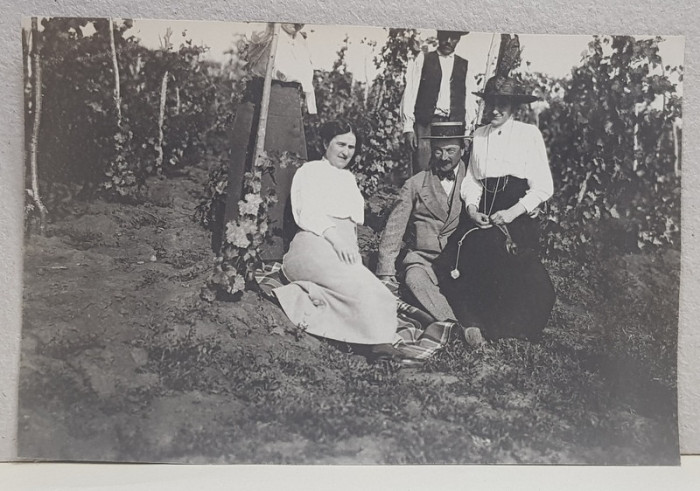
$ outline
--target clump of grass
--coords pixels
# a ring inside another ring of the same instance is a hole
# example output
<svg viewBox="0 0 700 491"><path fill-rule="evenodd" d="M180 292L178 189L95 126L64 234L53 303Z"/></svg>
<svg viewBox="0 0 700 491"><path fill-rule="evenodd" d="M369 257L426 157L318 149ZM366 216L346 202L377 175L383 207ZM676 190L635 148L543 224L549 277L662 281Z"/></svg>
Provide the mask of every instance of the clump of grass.
<svg viewBox="0 0 700 491"><path fill-rule="evenodd" d="M24 387L20 394L20 406L33 407L40 402L51 401L55 406L70 407L78 404L89 405L96 400L95 394L83 378L76 370L69 367L66 367L48 374L23 369L22 375Z"/></svg>
<svg viewBox="0 0 700 491"><path fill-rule="evenodd" d="M165 389L180 391L200 390L212 393L217 393L229 391L231 387L227 379L230 372L229 364L226 355L222 350L220 343L214 340L201 340L195 341L190 336L170 343L165 346L147 346L149 360L147 368L159 375Z"/></svg>
<svg viewBox="0 0 700 491"><path fill-rule="evenodd" d="M203 261L207 256L206 254L196 250L183 250L185 251L180 251L166 258L165 261L176 269L185 269Z"/></svg>
<svg viewBox="0 0 700 491"><path fill-rule="evenodd" d="M150 191L148 195L143 198L142 202L151 204L157 207L162 208L171 208L174 202L174 198L171 194Z"/></svg>
<svg viewBox="0 0 700 491"><path fill-rule="evenodd" d="M85 333L72 333L72 336L60 336L52 337L48 342L39 344L37 348L37 353L46 356L59 360L66 359L70 359L76 355L86 350L96 348L104 348L104 342L100 338L99 333L93 332Z"/></svg>
<svg viewBox="0 0 700 491"><path fill-rule="evenodd" d="M129 219L128 223L131 228L138 229L145 227L149 227L164 228L168 225L165 219L149 212L143 210L135 214Z"/></svg>
<svg viewBox="0 0 700 491"><path fill-rule="evenodd" d="M70 226L72 227L60 228L55 231L55 235L65 237L68 243L80 250L85 250L104 245L105 241L104 237L102 233L90 230L87 228L80 228Z"/></svg>
<svg viewBox="0 0 700 491"><path fill-rule="evenodd" d="M154 285L165 279L166 275L158 271L152 270L146 270L143 275L143 277L139 283L135 287L136 290L140 290Z"/></svg>

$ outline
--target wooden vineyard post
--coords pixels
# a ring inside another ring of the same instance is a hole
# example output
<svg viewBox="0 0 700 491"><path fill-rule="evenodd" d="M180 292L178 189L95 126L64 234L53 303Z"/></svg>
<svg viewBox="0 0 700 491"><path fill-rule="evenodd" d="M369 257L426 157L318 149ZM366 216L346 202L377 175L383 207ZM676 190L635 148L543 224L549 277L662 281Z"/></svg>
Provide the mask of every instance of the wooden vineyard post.
<svg viewBox="0 0 700 491"><path fill-rule="evenodd" d="M34 114L30 148L30 170L32 199L39 212L40 220L39 224L41 236L45 233L46 218L47 210L41 199L40 194L38 178L38 164L37 160L42 101L42 80L41 63L39 30L38 29L38 21L36 17L32 17L31 22L32 54L34 82Z"/></svg>
<svg viewBox="0 0 700 491"><path fill-rule="evenodd" d="M164 132L163 128L166 108L167 98L168 80L171 74L166 70L161 80L158 123L158 138L155 145L156 157L155 165L158 175L161 175L163 168L164 153L163 149L164 141ZM161 48L164 52L168 52L171 48L172 44L170 40L172 35L172 29L168 27L165 34L162 38L159 37Z"/></svg>
<svg viewBox="0 0 700 491"><path fill-rule="evenodd" d="M635 173L638 169L637 150L639 146L638 142L639 122L639 108L640 104L638 103L634 105L634 114L633 137L633 170Z"/></svg>
<svg viewBox="0 0 700 491"><path fill-rule="evenodd" d="M516 68L520 65L521 59L521 51L518 35L501 34L498 54L493 75L502 76L507 77ZM492 38L487 58L487 63L484 78L484 88L488 80L492 75L489 71L493 65L493 52L495 37L495 33ZM485 103L483 99L479 101L479 108L477 118L477 124L481 123Z"/></svg>
<svg viewBox="0 0 700 491"><path fill-rule="evenodd" d="M483 82L481 90L483 92L485 88L486 83L491 76L491 69L493 65L493 49L495 44L496 34L495 32L492 36L488 52ZM477 116L475 122L475 127L480 124L483 117L484 105L484 99L479 99L478 109Z"/></svg>
<svg viewBox="0 0 700 491"><path fill-rule="evenodd" d="M167 99L167 90L169 73L166 69L161 82L159 107L158 128L158 139L156 145L156 168L159 174L159 176L162 171L164 155L163 149L164 139L164 132L163 130L165 114L165 110Z"/></svg>
<svg viewBox="0 0 700 491"><path fill-rule="evenodd" d="M681 175L681 167L679 138L679 134L681 130L681 124L679 118L675 118L673 122L672 127L672 131L674 150L674 173L677 177Z"/></svg>
<svg viewBox="0 0 700 491"><path fill-rule="evenodd" d="M269 57L267 63L266 71L264 80L262 98L260 106L260 113L256 137L255 152L253 158L253 168L257 167L259 160L263 157L270 98L272 77L280 31L280 23L273 23L273 33Z"/></svg>
<svg viewBox="0 0 700 491"><path fill-rule="evenodd" d="M114 91L114 98L117 115L117 125L121 130L122 120L121 106L120 83L120 76L116 48L114 33L114 24L113 19L109 18L109 23L110 45L112 58L113 70L115 82Z"/></svg>

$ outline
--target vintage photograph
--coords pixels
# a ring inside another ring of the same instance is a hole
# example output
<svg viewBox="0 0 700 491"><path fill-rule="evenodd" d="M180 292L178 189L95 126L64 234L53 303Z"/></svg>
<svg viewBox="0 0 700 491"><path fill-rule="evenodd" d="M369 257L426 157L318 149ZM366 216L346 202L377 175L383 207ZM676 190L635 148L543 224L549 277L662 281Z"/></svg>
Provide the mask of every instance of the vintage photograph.
<svg viewBox="0 0 700 491"><path fill-rule="evenodd" d="M91 18L24 18L23 25L26 158L23 318L19 390L18 457L24 460L246 464L520 464L678 465L677 357L680 245L683 36L545 35L352 26Z"/></svg>

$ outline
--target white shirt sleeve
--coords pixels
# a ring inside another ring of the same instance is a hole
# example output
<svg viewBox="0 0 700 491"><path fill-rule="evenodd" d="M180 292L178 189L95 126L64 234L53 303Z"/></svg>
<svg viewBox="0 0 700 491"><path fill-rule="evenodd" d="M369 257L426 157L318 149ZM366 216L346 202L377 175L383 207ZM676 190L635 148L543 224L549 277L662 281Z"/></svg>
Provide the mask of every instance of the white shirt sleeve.
<svg viewBox="0 0 700 491"><path fill-rule="evenodd" d="M424 54L422 52L417 55L415 59L409 62L406 70L405 79L406 83L401 103L400 110L404 133L414 131L415 115L415 107L424 61Z"/></svg>
<svg viewBox="0 0 700 491"><path fill-rule="evenodd" d="M310 51L306 39L299 32L296 37L297 58L300 65L300 80L306 101L307 109L309 114L317 114L317 109L313 82L314 70Z"/></svg>
<svg viewBox="0 0 700 491"><path fill-rule="evenodd" d="M299 82L305 95L308 112L315 115L317 111L313 83L313 67L310 53L306 40L300 32L293 39L286 31L281 31L279 37L274 67L273 76L277 80L293 82Z"/></svg>
<svg viewBox="0 0 700 491"><path fill-rule="evenodd" d="M317 114L317 108L314 90L312 86L309 91L304 91L307 108L309 114L313 115Z"/></svg>
<svg viewBox="0 0 700 491"><path fill-rule="evenodd" d="M466 174L461 184L460 191L460 195L463 201L464 201L465 209L472 204L478 208L482 192L482 188L481 184L474 174L474 169L476 164L474 151L472 152Z"/></svg>
<svg viewBox="0 0 700 491"><path fill-rule="evenodd" d="M447 56L438 55L438 59L441 71L441 75L437 101L436 100L435 114L449 115L451 110L451 80L453 72L455 59L455 54Z"/></svg>
<svg viewBox="0 0 700 491"><path fill-rule="evenodd" d="M529 189L520 201L529 213L542 203L550 198L553 193L553 181L550 168L545 144L541 133L537 127L533 125L528 125L527 140L525 159L525 176L529 185Z"/></svg>
<svg viewBox="0 0 700 491"><path fill-rule="evenodd" d="M324 208L324 198L325 181L323 174L317 167L317 162L308 162L298 169L293 178L291 189L291 203L293 216L298 226L303 230L322 236L327 229L335 226Z"/></svg>

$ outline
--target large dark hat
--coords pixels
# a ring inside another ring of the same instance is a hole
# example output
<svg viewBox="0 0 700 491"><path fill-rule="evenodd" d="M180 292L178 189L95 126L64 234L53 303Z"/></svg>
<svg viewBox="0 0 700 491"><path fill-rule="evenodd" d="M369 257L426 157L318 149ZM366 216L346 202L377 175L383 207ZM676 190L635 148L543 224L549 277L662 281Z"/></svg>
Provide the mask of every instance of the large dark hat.
<svg viewBox="0 0 700 491"><path fill-rule="evenodd" d="M430 124L431 135L423 136L421 138L425 139L438 140L455 139L472 138L465 134L465 126L463 122L435 122Z"/></svg>
<svg viewBox="0 0 700 491"><path fill-rule="evenodd" d="M473 92L473 94L485 99L492 99L497 97L508 98L515 104L530 103L539 99L537 96L525 93L522 86L515 80L511 78L502 76L494 76L488 80L483 92Z"/></svg>
<svg viewBox="0 0 700 491"><path fill-rule="evenodd" d="M441 30L437 30L437 35L440 36L441 34L452 35L457 35L461 37L465 35L469 34L469 31L459 31Z"/></svg>

